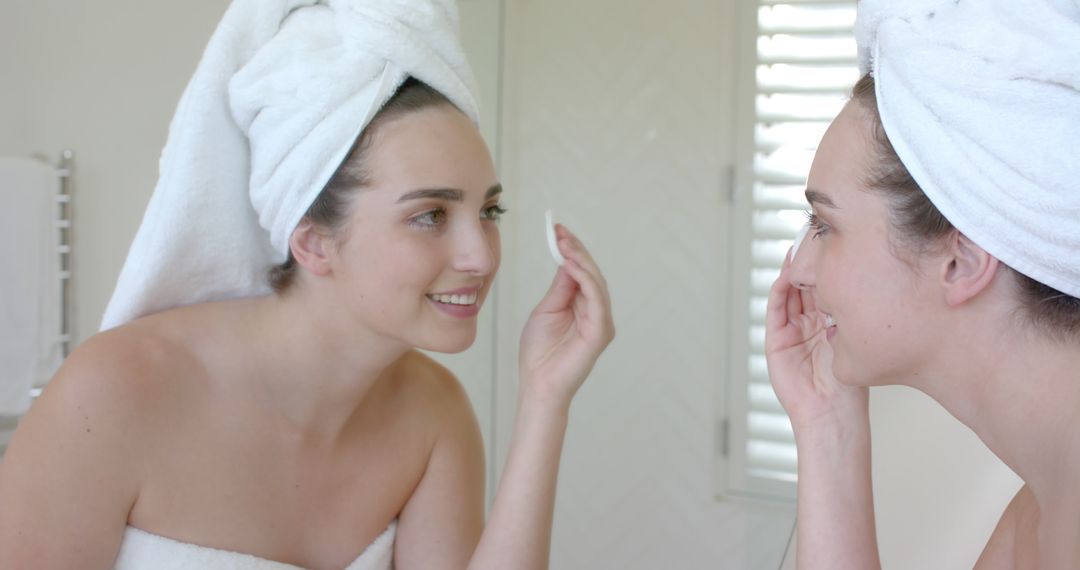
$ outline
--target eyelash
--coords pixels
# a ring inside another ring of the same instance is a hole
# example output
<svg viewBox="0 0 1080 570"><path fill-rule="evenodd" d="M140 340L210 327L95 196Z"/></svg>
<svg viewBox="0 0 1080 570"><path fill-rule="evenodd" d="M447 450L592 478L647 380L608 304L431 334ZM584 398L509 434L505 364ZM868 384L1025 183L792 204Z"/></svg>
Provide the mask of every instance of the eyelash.
<svg viewBox="0 0 1080 570"><path fill-rule="evenodd" d="M408 223L412 226L425 231L434 231L444 224L447 213L445 208L440 207L422 213L409 219ZM502 204L497 204L484 208L481 213L481 219L498 222L503 214L509 211L500 205ZM438 222L433 219L436 216L441 216Z"/></svg>
<svg viewBox="0 0 1080 570"><path fill-rule="evenodd" d="M486 219L494 221L499 221L504 214L509 211L500 204L496 204L486 208L482 212L482 219Z"/></svg>
<svg viewBox="0 0 1080 570"><path fill-rule="evenodd" d="M809 226L813 230L815 230L812 237L814 239L825 234L831 228L821 220L821 218L807 210L806 214Z"/></svg>

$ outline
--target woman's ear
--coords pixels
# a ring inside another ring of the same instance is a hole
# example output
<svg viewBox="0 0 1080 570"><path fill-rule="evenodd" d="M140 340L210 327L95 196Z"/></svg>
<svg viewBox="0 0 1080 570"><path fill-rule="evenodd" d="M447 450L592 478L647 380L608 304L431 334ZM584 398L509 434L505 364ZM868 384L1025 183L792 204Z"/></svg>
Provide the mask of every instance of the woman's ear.
<svg viewBox="0 0 1080 570"><path fill-rule="evenodd" d="M297 264L303 267L313 274L323 276L331 274L331 263L327 254L329 250L329 238L323 230L305 218L298 225L289 238L289 244L292 255Z"/></svg>
<svg viewBox="0 0 1080 570"><path fill-rule="evenodd" d="M959 305L975 297L991 285L1000 265L999 260L974 243L961 232L955 231L948 239L941 276L941 283L945 291L946 301L951 306Z"/></svg>

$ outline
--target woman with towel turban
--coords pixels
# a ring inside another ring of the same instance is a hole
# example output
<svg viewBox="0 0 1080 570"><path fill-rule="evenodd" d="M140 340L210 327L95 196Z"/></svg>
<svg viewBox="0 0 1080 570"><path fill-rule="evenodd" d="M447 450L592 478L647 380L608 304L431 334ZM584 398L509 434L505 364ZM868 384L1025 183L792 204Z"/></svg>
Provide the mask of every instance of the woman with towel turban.
<svg viewBox="0 0 1080 570"><path fill-rule="evenodd" d="M458 40L456 8L451 0L234 0L216 31L178 107L162 157L160 179L105 316L104 330L74 353L18 428L0 474L0 568L175 568L526 569L547 567L556 476L571 399L614 334L606 282L580 241L560 225L557 244L566 259L521 334L519 407L508 459L486 528L484 524L484 456L477 422L462 388L453 375L414 349L461 352L476 338L476 316L499 266L500 185L479 131L472 79Z"/></svg>
<svg viewBox="0 0 1080 570"><path fill-rule="evenodd" d="M822 140L808 178L806 195L813 208L810 234L775 282L768 307L766 349L772 384L792 420L799 454L797 563L800 569L879 568L871 492L868 386L899 383L925 391L969 427L1027 483L1007 507L979 561L977 568L1080 568L1080 223L1080 7L1074 0L920 0L914 1L862 0L856 27L864 76Z"/></svg>

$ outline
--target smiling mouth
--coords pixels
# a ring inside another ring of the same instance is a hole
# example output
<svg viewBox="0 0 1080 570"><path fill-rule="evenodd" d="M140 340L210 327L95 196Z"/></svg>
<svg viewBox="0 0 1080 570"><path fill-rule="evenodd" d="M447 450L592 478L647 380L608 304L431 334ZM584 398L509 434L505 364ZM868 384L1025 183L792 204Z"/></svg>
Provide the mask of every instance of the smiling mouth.
<svg viewBox="0 0 1080 570"><path fill-rule="evenodd" d="M443 294L431 294L425 295L430 299L436 302L449 305L466 306L476 305L478 295L478 291L467 294L455 294L451 295Z"/></svg>

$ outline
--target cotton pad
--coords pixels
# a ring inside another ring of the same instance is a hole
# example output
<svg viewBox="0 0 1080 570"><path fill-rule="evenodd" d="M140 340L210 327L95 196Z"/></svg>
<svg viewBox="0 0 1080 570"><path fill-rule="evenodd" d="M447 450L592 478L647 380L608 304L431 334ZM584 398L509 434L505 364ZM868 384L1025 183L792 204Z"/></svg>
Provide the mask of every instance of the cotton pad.
<svg viewBox="0 0 1080 570"><path fill-rule="evenodd" d="M556 263L560 266L564 264L565 260L558 248L554 222L553 221L552 210L547 210L545 214L546 226L546 233L549 249L552 256Z"/></svg>
<svg viewBox="0 0 1080 570"><path fill-rule="evenodd" d="M805 238L809 231L810 227L809 221L800 229L795 239L791 250L790 257L791 261L793 262L802 242Z"/></svg>

